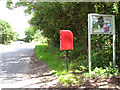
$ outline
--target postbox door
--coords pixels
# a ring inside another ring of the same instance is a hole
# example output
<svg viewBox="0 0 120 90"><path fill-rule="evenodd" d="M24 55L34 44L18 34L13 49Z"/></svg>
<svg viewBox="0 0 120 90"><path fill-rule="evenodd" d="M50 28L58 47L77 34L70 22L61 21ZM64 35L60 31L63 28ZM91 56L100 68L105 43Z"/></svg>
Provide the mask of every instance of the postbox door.
<svg viewBox="0 0 120 90"><path fill-rule="evenodd" d="M60 30L60 50L73 50L73 35L71 31L67 30Z"/></svg>

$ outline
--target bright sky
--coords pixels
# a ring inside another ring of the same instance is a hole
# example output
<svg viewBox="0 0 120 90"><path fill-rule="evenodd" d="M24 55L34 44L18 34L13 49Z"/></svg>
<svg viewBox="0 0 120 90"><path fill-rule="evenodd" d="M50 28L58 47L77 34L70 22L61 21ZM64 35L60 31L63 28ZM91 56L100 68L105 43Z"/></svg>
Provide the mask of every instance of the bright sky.
<svg viewBox="0 0 120 90"><path fill-rule="evenodd" d="M24 9L23 7L20 7L13 10L8 10L10 9L6 8L6 0L0 0L0 19L7 21L12 27L14 31L18 33L19 34L20 34L19 38L24 38L25 37L24 33L25 29L29 27L29 24L27 23L30 18L30 16L26 15L28 16L25 16Z"/></svg>

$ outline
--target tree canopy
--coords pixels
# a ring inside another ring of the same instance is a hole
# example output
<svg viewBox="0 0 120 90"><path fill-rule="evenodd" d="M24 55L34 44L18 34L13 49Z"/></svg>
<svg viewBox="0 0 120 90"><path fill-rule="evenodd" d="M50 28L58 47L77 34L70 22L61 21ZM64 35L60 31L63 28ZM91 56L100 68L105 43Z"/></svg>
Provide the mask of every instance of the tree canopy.
<svg viewBox="0 0 120 90"><path fill-rule="evenodd" d="M5 21L0 19L0 36L2 39L2 43L5 41L10 42L12 40L16 40L16 39L18 36L19 35L15 32L13 30L10 24L9 24Z"/></svg>
<svg viewBox="0 0 120 90"><path fill-rule="evenodd" d="M26 43L27 42L31 42L34 38L35 32L33 27L30 27L26 29L25 32L26 37L25 38Z"/></svg>

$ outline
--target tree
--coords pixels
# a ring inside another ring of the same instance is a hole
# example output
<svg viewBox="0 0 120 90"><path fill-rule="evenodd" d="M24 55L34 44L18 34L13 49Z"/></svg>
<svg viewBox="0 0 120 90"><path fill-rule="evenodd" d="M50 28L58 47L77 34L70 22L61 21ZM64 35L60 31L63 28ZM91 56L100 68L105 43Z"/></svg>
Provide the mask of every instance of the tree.
<svg viewBox="0 0 120 90"><path fill-rule="evenodd" d="M16 39L18 35L15 31L14 33L13 30L11 26L5 21L4 20L0 20L0 36L2 39L2 43L5 41L10 42L12 40L16 40Z"/></svg>
<svg viewBox="0 0 120 90"><path fill-rule="evenodd" d="M25 38L26 43L27 42L31 42L34 38L35 32L33 27L30 27L26 29L25 32L26 37Z"/></svg>

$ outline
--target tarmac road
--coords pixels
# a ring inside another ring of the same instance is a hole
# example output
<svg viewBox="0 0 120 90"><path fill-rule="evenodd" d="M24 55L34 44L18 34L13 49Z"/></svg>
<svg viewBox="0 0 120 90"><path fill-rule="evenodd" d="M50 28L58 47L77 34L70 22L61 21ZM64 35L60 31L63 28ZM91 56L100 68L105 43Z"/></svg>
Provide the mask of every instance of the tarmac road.
<svg viewBox="0 0 120 90"><path fill-rule="evenodd" d="M2 90L9 90L5 88L46 88L59 86L61 85L58 85L59 80L50 73L49 72L49 67L43 62L35 56L34 55L34 48L35 46L29 43L15 42L17 43L12 43L12 45L0 45L0 89L4 88L4 89ZM15 89L10 89L13 90L17 90Z"/></svg>
<svg viewBox="0 0 120 90"><path fill-rule="evenodd" d="M12 43L12 45L0 45L0 84L11 83L18 82L16 81L21 81L27 79L25 76L27 75L28 71L28 67L30 60L31 57L34 51L34 45L30 44L31 43L27 43L15 42L16 43Z"/></svg>

